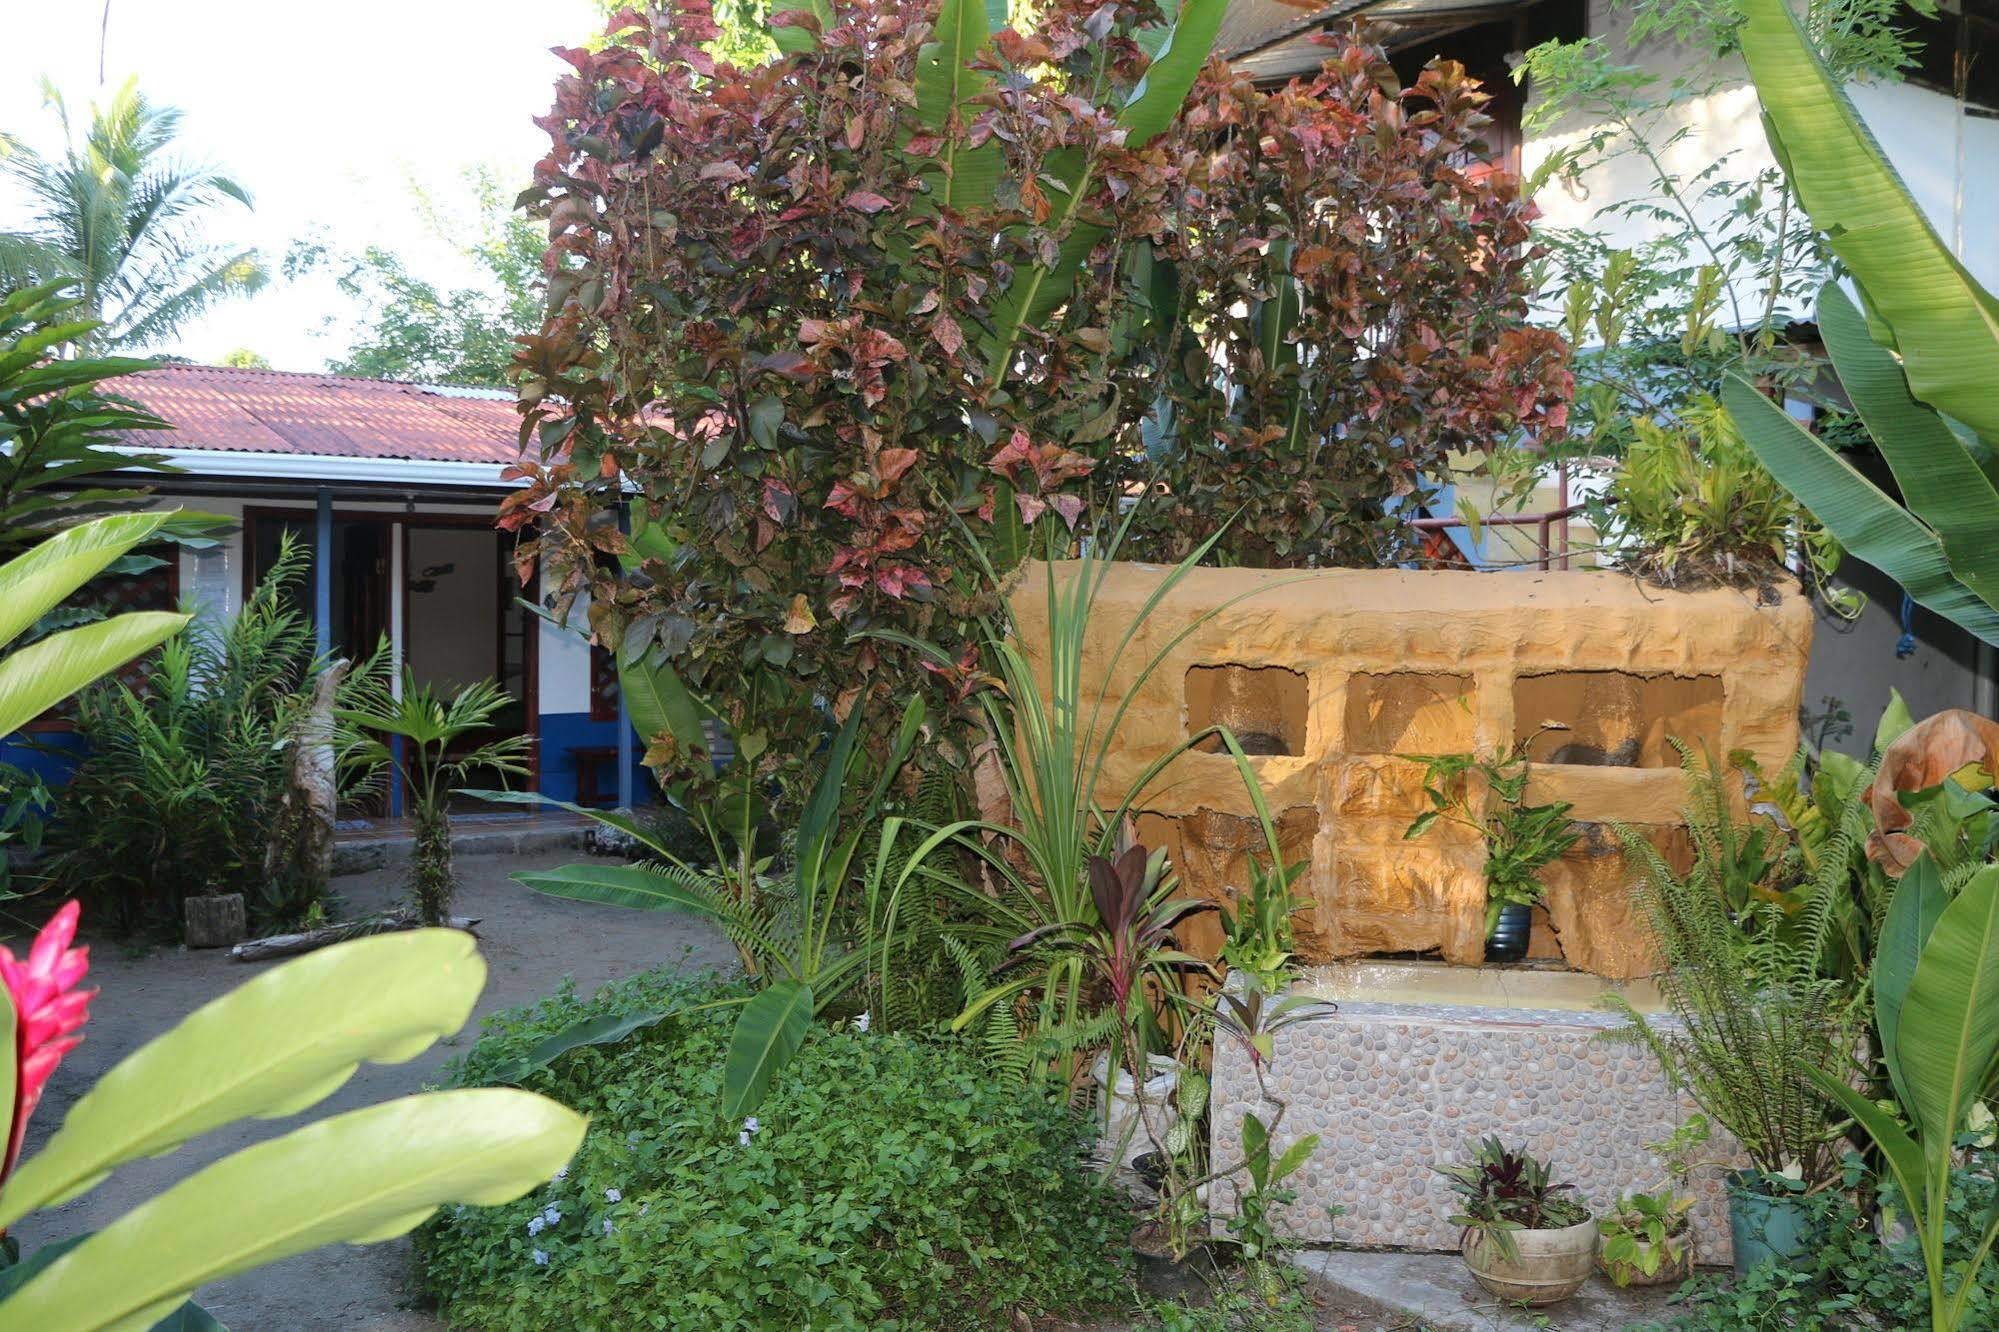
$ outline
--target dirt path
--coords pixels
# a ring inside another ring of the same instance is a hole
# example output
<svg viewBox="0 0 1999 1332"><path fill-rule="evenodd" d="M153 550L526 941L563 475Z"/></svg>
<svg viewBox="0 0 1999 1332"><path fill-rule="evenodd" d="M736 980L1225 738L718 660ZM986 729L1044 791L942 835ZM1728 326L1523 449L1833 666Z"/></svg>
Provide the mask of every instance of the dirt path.
<svg viewBox="0 0 1999 1332"><path fill-rule="evenodd" d="M577 852L549 852L533 856L460 858L457 912L479 919L480 947L490 970L478 1015L525 1003L552 991L567 974L583 992L670 960L698 969L728 965L734 954L717 930L679 916L617 911L538 897L505 878L513 870L552 867L578 858ZM320 1249L202 1289L199 1300L233 1332L432 1332L443 1325L405 1310L409 1245L399 1240L383 1244ZM55 1074L31 1128L29 1151L57 1126L75 1098L121 1058L192 1011L260 970L213 953L176 950L129 958L115 942L93 940L91 983L100 988L83 1043ZM16 1230L24 1249L103 1225L213 1159L318 1118L415 1091L476 1034L476 1023L405 1065L363 1065L350 1082L299 1118L235 1124L161 1159L131 1163L81 1199L23 1222ZM400 871L382 871L334 881L352 913L376 909L398 896Z"/></svg>

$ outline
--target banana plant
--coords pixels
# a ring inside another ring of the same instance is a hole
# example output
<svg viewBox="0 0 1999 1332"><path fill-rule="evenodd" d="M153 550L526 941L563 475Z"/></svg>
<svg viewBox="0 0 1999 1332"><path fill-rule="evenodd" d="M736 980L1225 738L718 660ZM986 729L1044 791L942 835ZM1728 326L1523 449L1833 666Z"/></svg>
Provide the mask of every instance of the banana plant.
<svg viewBox="0 0 1999 1332"><path fill-rule="evenodd" d="M1094 182L1095 163L1079 149L1052 154L1043 172L1063 200L1045 226L1059 240L1055 260L1021 266L997 306L992 327L984 338L989 385L997 386L1011 369L1025 330L1041 326L1066 300L1076 276L1105 231L1086 216L1085 204ZM1211 51L1229 0L1184 0L1171 27L1156 36L1152 62L1117 113L1116 124L1124 135L1124 147L1135 152L1172 125ZM981 0L945 0L970 9L979 9Z"/></svg>
<svg viewBox="0 0 1999 1332"><path fill-rule="evenodd" d="M196 1288L326 1244L375 1242L405 1233L445 1203L493 1205L513 1200L553 1175L582 1142L584 1118L545 1098L509 1088L414 1095L325 1119L231 1154L187 1177L93 1234L40 1249L0 1273L0 1325L56 1332L220 1326L186 1302ZM86 1193L127 1162L161 1155L238 1119L297 1115L342 1086L362 1062L401 1063L463 1026L484 983L485 968L469 936L457 931L424 930L345 943L275 967L207 1005L115 1066L73 1105L58 1131L0 1181L0 1229ZM40 1089L85 1022L87 953L71 946L78 915L73 902L57 913L21 962L0 948L0 1039L18 1056L0 1060L0 1114L10 1118L10 1166Z"/></svg>
<svg viewBox="0 0 1999 1332"><path fill-rule="evenodd" d="M1999 551L1989 537L1999 519L1999 394L1999 301L1970 275L1933 228L1812 46L1807 31L1786 0L1746 0L1740 34L1745 58L1762 99L1767 136L1802 204L1856 284L1865 303L1865 316L1836 285L1820 294L1820 325L1840 380L1893 474L1902 498L1893 499L1737 375L1724 385L1723 399L1748 443L1774 475L1851 551L1894 578L1912 598L1987 642L1999 643Z"/></svg>
<svg viewBox="0 0 1999 1332"><path fill-rule="evenodd" d="M0 659L0 736L8 735L88 684L164 642L188 623L189 615L163 612L131 612L52 633ZM157 537L174 517L173 513L113 515L77 525L43 541L0 567L0 649L13 642L69 596L134 549Z"/></svg>
<svg viewBox="0 0 1999 1332"><path fill-rule="evenodd" d="M725 1057L722 1114L733 1120L755 1111L776 1075L802 1045L814 1017L845 994L863 971L870 952L848 937L842 925L860 841L877 825L881 805L922 730L926 713L920 698L909 700L892 747L843 826L850 784L870 760L857 744L863 709L857 703L830 743L822 770L799 817L793 867L786 879L752 899L736 891L729 875L690 867L627 815L570 805L525 793L475 792L488 799L536 800L576 811L633 837L657 858L652 863L632 865L577 864L513 874L514 880L546 896L634 909L675 911L709 920L727 933L744 957L758 988L741 1006ZM644 735L673 735L706 751L701 724L713 716L698 704L668 665L635 662L620 668L634 722ZM570 1049L617 1039L668 1014L651 1011L608 1028L595 1019L551 1038L507 1073L514 1077ZM739 754L734 761L749 773L750 762Z"/></svg>
<svg viewBox="0 0 1999 1332"><path fill-rule="evenodd" d="M1875 1019L1883 1062L1908 1125L1843 1080L1801 1062L1800 1068L1873 1139L1908 1208L1924 1263L1935 1332L1954 1332L1963 1325L1969 1295L1978 1287L1978 1273L1999 1236L1999 1209L1991 1209L1965 1260L1952 1264L1945 1249L1958 1138L1973 1108L1999 1092L1999 866L1986 866L1951 899L1936 864L1925 854L1903 876L1887 913L1874 962Z"/></svg>

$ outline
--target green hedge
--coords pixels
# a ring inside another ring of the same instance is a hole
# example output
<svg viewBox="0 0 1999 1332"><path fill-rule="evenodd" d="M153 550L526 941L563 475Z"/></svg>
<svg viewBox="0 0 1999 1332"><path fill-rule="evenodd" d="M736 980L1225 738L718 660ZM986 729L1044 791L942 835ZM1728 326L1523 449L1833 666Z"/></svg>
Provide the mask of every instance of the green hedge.
<svg viewBox="0 0 1999 1332"><path fill-rule="evenodd" d="M507 1207L447 1210L417 1234L419 1277L453 1325L486 1329L967 1329L1008 1327L1011 1313L1069 1312L1129 1294L1129 1218L1081 1163L1082 1133L1067 1109L1017 1084L998 1082L957 1044L837 1029L816 1031L748 1126L719 1120L720 1073L729 1009L674 1016L616 1046L575 1050L524 1084L591 1115L589 1137L562 1179ZM448 1073L453 1085L480 1085L493 1069L583 1016L704 1003L731 991L658 971L611 988L586 1003L567 989L534 1007L496 1015L461 1064Z"/></svg>

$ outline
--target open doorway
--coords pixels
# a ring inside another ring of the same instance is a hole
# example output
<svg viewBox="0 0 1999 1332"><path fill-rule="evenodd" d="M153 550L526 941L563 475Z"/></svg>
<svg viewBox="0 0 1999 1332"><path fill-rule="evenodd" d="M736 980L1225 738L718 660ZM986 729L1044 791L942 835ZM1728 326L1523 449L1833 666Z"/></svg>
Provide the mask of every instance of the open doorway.
<svg viewBox="0 0 1999 1332"><path fill-rule="evenodd" d="M495 530L485 515L386 514L336 510L333 519L329 557L330 643L333 654L360 661L386 636L414 679L445 697L483 678L497 681L510 700L490 728L462 739L468 750L505 735L536 735L538 718L535 706L537 620L518 600L507 535ZM306 547L310 561L300 597L309 616L314 608L318 553L314 548L316 520L312 511L259 509L245 514L246 540L252 556L245 571L246 590L270 570L285 532ZM388 808L371 813L397 813L393 794Z"/></svg>

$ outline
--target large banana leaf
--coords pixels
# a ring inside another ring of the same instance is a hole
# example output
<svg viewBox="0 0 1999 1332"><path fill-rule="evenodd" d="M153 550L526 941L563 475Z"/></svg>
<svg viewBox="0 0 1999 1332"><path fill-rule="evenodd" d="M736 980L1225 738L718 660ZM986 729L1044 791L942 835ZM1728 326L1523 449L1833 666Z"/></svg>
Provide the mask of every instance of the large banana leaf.
<svg viewBox="0 0 1999 1332"><path fill-rule="evenodd" d="M351 941L282 964L214 1000L119 1063L71 1108L61 1127L39 1152L24 1161L0 1192L0 1229L40 1207L76 1196L123 1162L164 1153L193 1137L247 1116L284 1117L316 1103L344 1083L361 1061L400 1063L465 1025L487 971L469 934L437 928Z"/></svg>
<svg viewBox="0 0 1999 1332"><path fill-rule="evenodd" d="M1910 1090L1904 1085L1899 1052L1899 1032L1902 1009L1924 949L1950 899L1934 860L1926 853L1918 858L1897 884L1877 946L1872 975L1877 1029L1881 1040L1883 1061L1895 1087L1899 1103L1914 1104Z"/></svg>
<svg viewBox="0 0 1999 1332"><path fill-rule="evenodd" d="M990 37L986 0L943 0L934 28L934 39L920 48L915 81L917 122L927 131L946 140L934 160L944 179L932 196L940 207L962 211L991 207L1003 162L1000 142L995 138L973 148L962 141L964 128L977 112L978 100L992 86L989 76L973 64Z"/></svg>
<svg viewBox="0 0 1999 1332"><path fill-rule="evenodd" d="M1731 373L1723 384L1721 397L1738 429L1767 469L1852 553L1893 578L1913 599L1986 641L1999 644L1999 613L1954 577L1937 535L1744 379Z"/></svg>
<svg viewBox="0 0 1999 1332"><path fill-rule="evenodd" d="M1912 1103L1906 1107L1927 1150L1948 1152L1974 1100L1983 1094L1999 1051L1999 866L1988 866L1971 879L1937 920L1901 1006L1896 1048Z"/></svg>
<svg viewBox="0 0 1999 1332"><path fill-rule="evenodd" d="M1024 327L1038 326L1066 301L1076 273L1103 234L1103 228L1081 218L1082 203L1091 190L1091 171L1083 153L1072 151L1051 155L1044 172L1067 191L1048 228L1062 236L1054 265L1035 264L1019 270L995 308L993 329L986 342L989 381L998 384L1011 364ZM1171 126L1210 52L1229 0L1184 0L1156 58L1117 115L1128 148L1137 149Z"/></svg>
<svg viewBox="0 0 1999 1332"><path fill-rule="evenodd" d="M522 871L510 876L534 891L553 897L640 910L666 910L684 912L713 920L716 914L713 900L683 874L657 867L579 863L544 871Z"/></svg>
<svg viewBox="0 0 1999 1332"><path fill-rule="evenodd" d="M60 602L134 548L155 537L173 516L171 512L117 515L79 524L43 541L0 567L0 645L12 641Z"/></svg>
<svg viewBox="0 0 1999 1332"><path fill-rule="evenodd" d="M662 735L670 735L681 753L706 752L711 745L704 723L713 713L690 692L671 665L664 662L655 664L642 660L619 662L617 670L620 691L635 730L649 744Z"/></svg>
<svg viewBox="0 0 1999 1332"><path fill-rule="evenodd" d="M413 1096L331 1118L233 1154L143 1204L58 1258L0 1307L0 1325L50 1332L146 1329L203 1285L331 1242L372 1243L406 1233L444 1203L493 1205L510 1201L547 1179L573 1155L585 1132L584 1118L547 1099L517 1090L484 1088Z"/></svg>
<svg viewBox="0 0 1999 1332"><path fill-rule="evenodd" d="M87 685L164 642L187 624L190 616L164 612L133 612L56 633L0 660L0 736L10 734Z"/></svg>
<svg viewBox="0 0 1999 1332"><path fill-rule="evenodd" d="M772 984L751 998L740 1012L725 1056L723 1115L732 1120L749 1114L761 1103L774 1076L797 1053L809 1030L814 1010L813 987L801 981L787 980Z"/></svg>
<svg viewBox="0 0 1999 1332"><path fill-rule="evenodd" d="M1820 294L1819 325L1841 383L1894 474L1905 505L1937 533L1952 573L1989 604L1999 605L1999 493L1976 458L1936 411L1913 399L1901 364L1870 337L1864 316L1836 283L1828 283Z"/></svg>
<svg viewBox="0 0 1999 1332"><path fill-rule="evenodd" d="M535 791L474 788L458 788L455 793L488 802L551 807L588 818L631 837L660 855L668 854L648 828L632 817L620 811L587 807L555 798Z"/></svg>
<svg viewBox="0 0 1999 1332"><path fill-rule="evenodd" d="M1886 325L1907 369L1909 384L1918 399L1967 424L1986 440L1999 440L1999 303L1972 278L1936 233L1878 147L1836 78L1825 68L1788 0L1744 0L1740 41L1761 100L1772 145L1811 218L1860 285L1872 312Z"/></svg>

